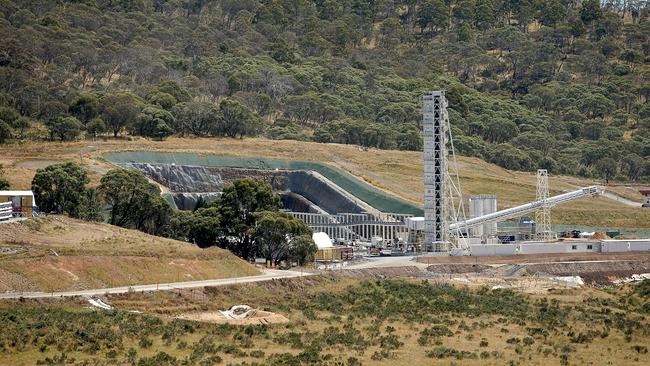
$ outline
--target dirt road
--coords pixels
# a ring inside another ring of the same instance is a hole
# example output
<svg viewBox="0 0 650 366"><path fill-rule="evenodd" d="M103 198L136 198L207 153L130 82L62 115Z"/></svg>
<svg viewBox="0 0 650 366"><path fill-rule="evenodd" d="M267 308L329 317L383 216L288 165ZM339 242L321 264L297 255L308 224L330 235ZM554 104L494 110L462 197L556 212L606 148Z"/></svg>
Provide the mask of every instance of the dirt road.
<svg viewBox="0 0 650 366"><path fill-rule="evenodd" d="M0 299L33 298L65 297L82 296L97 296L107 294L117 294L133 292L140 292L168 290L205 287L208 286L220 286L254 282L268 281L272 280L313 275L313 273L293 271L271 270L264 270L262 275L210 280L180 282L160 284L139 285L110 288L46 293L44 292L18 292L0 293Z"/></svg>
<svg viewBox="0 0 650 366"><path fill-rule="evenodd" d="M441 264L480 264L496 266L507 264L537 265L560 264L581 264L614 263L627 260L638 261L645 264L650 258L650 254L644 253L613 253L605 255L598 253L585 253L580 255L560 254L523 255L502 257L482 257L418 256L399 256L368 258L363 261L336 269L344 270L351 270L378 269L394 267L414 267L424 270L430 265ZM316 273L265 269L262 275L212 280L207 280L131 286L87 290L46 293L44 292L0 293L0 299L37 298L83 296L97 296L107 294L113 294L195 288L210 286L221 286L245 283L257 282L314 275Z"/></svg>
<svg viewBox="0 0 650 366"><path fill-rule="evenodd" d="M642 204L638 202L630 200L619 195L608 191L604 191L601 195L605 197L631 207L641 207Z"/></svg>

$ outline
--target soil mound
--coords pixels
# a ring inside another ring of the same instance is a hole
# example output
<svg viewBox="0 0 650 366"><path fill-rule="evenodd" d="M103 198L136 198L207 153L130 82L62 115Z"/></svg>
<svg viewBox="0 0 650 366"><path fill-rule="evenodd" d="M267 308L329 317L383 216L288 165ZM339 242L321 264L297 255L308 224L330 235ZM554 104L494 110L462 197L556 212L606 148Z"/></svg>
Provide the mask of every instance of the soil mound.
<svg viewBox="0 0 650 366"><path fill-rule="evenodd" d="M374 280L387 278L402 277L431 277L426 272L421 270L415 266L405 266L401 267L385 267L375 268L353 269L344 269L346 270L332 272L335 276L348 277L362 279L370 279Z"/></svg>
<svg viewBox="0 0 650 366"><path fill-rule="evenodd" d="M252 324L276 324L290 322L284 315L258 309L249 309L243 316L234 318L227 316L221 311L212 311L181 314L175 318L181 319L221 324L247 325Z"/></svg>
<svg viewBox="0 0 650 366"><path fill-rule="evenodd" d="M600 231L597 231L591 238L591 239L600 240L610 239L604 232Z"/></svg>
<svg viewBox="0 0 650 366"><path fill-rule="evenodd" d="M451 274L460 273L480 273L487 270L492 269L492 267L487 265L481 264L472 264L461 263L457 264L441 264L431 265L427 267L427 271L435 273L453 273Z"/></svg>

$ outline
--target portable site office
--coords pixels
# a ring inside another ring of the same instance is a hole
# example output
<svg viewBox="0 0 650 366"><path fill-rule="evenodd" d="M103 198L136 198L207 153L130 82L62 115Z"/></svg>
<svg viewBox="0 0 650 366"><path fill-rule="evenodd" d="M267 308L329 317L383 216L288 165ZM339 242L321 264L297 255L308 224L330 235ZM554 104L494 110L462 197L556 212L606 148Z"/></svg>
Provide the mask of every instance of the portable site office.
<svg viewBox="0 0 650 366"><path fill-rule="evenodd" d="M11 202L12 211L15 215L17 213L23 216L30 217L33 215L34 207L37 207L33 192L28 190L29 191L0 191L0 203Z"/></svg>

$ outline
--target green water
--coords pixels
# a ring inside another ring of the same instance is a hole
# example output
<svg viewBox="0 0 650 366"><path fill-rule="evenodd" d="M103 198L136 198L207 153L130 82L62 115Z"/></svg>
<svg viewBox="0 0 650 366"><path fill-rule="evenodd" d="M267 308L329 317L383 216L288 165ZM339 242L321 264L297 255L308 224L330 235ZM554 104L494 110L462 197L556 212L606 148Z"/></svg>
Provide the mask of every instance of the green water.
<svg viewBox="0 0 650 366"><path fill-rule="evenodd" d="M247 168L254 169L310 170L318 172L346 191L380 211L393 213L410 214L417 216L423 216L423 209L406 201L386 193L368 184L346 172L338 168L322 163L294 160L287 160L245 157L238 157L218 155L202 155L189 153L149 152L116 152L103 155L107 160L115 164L122 165L132 163L171 164L213 167Z"/></svg>

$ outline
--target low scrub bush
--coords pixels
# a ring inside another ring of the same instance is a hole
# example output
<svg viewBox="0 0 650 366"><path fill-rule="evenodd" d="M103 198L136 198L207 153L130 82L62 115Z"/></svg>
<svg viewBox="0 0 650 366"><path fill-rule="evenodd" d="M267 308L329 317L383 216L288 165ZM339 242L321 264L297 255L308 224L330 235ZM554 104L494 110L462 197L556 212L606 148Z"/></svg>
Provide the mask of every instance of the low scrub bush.
<svg viewBox="0 0 650 366"><path fill-rule="evenodd" d="M426 355L427 357L440 359L449 358L455 358L459 360L466 359L477 359L478 357L476 353L468 351L460 350L456 350L452 348L449 348L442 346L436 347L432 350L427 352Z"/></svg>

